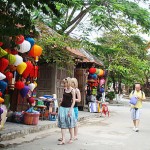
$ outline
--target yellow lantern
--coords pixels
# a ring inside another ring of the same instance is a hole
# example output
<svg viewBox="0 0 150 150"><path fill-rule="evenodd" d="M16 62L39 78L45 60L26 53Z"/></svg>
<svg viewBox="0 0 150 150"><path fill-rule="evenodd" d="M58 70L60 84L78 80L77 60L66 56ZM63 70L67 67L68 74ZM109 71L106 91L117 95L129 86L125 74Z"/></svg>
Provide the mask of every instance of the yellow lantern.
<svg viewBox="0 0 150 150"><path fill-rule="evenodd" d="M4 99L0 97L0 103L1 105L4 101Z"/></svg>
<svg viewBox="0 0 150 150"><path fill-rule="evenodd" d="M16 57L14 55L10 54L8 54L7 58L9 61L9 65L13 65L16 61Z"/></svg>
<svg viewBox="0 0 150 150"><path fill-rule="evenodd" d="M100 70L98 76L101 76L101 78L104 74L104 70L100 69L98 70Z"/></svg>
<svg viewBox="0 0 150 150"><path fill-rule="evenodd" d="M37 85L36 80L35 82L34 80L35 87L36 89Z"/></svg>
<svg viewBox="0 0 150 150"><path fill-rule="evenodd" d="M8 54L7 53L7 52L0 47L0 58Z"/></svg>
<svg viewBox="0 0 150 150"><path fill-rule="evenodd" d="M17 72L21 75L25 70L27 66L28 65L24 62L21 63L21 64L17 66Z"/></svg>

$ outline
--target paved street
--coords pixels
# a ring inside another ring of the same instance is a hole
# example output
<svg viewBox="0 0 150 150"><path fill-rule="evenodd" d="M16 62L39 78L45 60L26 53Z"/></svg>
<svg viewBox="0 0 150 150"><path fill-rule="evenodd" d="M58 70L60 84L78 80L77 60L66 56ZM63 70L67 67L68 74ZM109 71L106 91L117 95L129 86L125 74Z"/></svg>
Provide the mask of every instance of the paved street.
<svg viewBox="0 0 150 150"><path fill-rule="evenodd" d="M91 150L101 150L99 149L108 150L134 150L132 149L139 150L150 150L150 115L150 103L148 103L144 102L144 107L142 113L141 123L139 128L140 130L141 131L137 132L132 131L132 123L130 117L130 108L127 106L109 106L110 112L110 117L99 117L98 115L92 118L88 118L81 122L80 123L79 134L78 141L73 141L75 142L71 144L61 145L57 145L58 141L57 140L60 136L60 129L52 129L45 131L43 131L39 137L39 135L35 138L37 139L32 140L29 142L9 148L7 149L10 150L30 150L28 149L37 150ZM67 131L67 140L69 139L69 135ZM31 135L28 136L23 138L30 138Z"/></svg>

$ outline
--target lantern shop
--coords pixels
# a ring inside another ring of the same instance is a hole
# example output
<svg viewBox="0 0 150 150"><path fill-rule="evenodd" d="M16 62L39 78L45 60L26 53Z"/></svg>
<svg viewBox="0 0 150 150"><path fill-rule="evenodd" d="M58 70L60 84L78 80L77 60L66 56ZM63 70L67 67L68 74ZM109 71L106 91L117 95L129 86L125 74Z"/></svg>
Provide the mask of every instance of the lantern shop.
<svg viewBox="0 0 150 150"><path fill-rule="evenodd" d="M89 70L88 78L87 82L86 93L86 103L88 104L90 112L100 112L100 108L103 101L104 103L105 93L105 79L107 72L105 70L92 67Z"/></svg>
<svg viewBox="0 0 150 150"><path fill-rule="evenodd" d="M36 92L38 73L38 68L37 61L38 63L38 58L42 53L42 49L39 45L35 44L35 42L33 38L29 36L27 37L22 36L24 35L17 35L19 36L5 38L3 39L5 40L0 42L0 116L1 128L3 127L7 117L7 119L9 119L9 115L14 115L14 113L20 112L28 110L28 108L34 105L35 101L34 97L36 96ZM35 111L35 115L39 116L39 112Z"/></svg>
<svg viewBox="0 0 150 150"><path fill-rule="evenodd" d="M86 56L82 61L78 61L76 64L76 66L74 76L77 78L78 82L79 86L78 84L81 94L81 101L78 105L81 110L88 109L89 109L89 102L92 102L93 98L97 99L94 97L98 95L99 94L100 80L104 75L104 71L101 69L95 69L98 68L103 68L103 62L98 59L95 57L90 53L86 50L84 49L80 49L80 52ZM105 86L102 83L101 87L102 85L101 91L102 89L104 90L103 86ZM91 96L92 94L93 91L93 96Z"/></svg>

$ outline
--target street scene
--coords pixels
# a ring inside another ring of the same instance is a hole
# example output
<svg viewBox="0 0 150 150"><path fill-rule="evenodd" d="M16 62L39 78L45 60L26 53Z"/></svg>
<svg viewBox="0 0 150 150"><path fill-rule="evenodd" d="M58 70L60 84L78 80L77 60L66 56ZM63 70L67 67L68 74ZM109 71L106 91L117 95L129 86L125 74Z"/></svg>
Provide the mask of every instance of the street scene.
<svg viewBox="0 0 150 150"><path fill-rule="evenodd" d="M99 113L98 115L97 113L87 116L79 122L79 133L78 140L74 141L72 144L58 145L58 138L60 138L60 129L56 127L42 132L38 134L34 134L27 136L23 137L22 143L18 145L16 145L19 139L16 139L13 144L8 147L10 148L5 148L3 149L14 150L26 150L30 148L30 149L37 150L67 150L71 149L76 150L88 150L93 149L98 150L101 148L105 150L120 150L118 149L127 150L131 150L134 148L133 147L138 150L150 150L149 127L150 126L149 113L150 103L148 102L144 102L142 113L141 121L139 129L139 133L132 130L133 126L131 121L131 117L130 108L126 99L123 106L123 104L119 106L109 106L110 113L110 117L102 115L102 117L101 118ZM67 136L67 140L69 140L69 132L65 135Z"/></svg>
<svg viewBox="0 0 150 150"><path fill-rule="evenodd" d="M101 149L106 150L150 150L150 121L149 117L150 113L150 0L47 0L1 0L0 3L0 149L5 150L25 150L29 149L36 150L97 150Z"/></svg>

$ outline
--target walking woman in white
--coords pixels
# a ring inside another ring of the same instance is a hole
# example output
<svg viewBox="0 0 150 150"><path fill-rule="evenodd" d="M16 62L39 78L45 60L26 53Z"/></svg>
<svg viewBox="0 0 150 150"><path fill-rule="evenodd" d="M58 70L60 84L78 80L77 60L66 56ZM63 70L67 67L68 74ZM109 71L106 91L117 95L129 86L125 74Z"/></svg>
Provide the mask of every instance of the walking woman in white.
<svg viewBox="0 0 150 150"><path fill-rule="evenodd" d="M68 77L63 80L64 84L64 91L62 100L60 106L58 114L58 127L61 128L61 132L62 136L61 141L58 145L64 145L65 143L65 137L66 129L69 129L70 136L70 140L68 142L70 145L73 141L73 129L76 125L75 115L74 112L74 108L73 110L75 103L75 91L71 86L71 78Z"/></svg>
<svg viewBox="0 0 150 150"><path fill-rule="evenodd" d="M71 85L73 89L74 87L75 91L75 99L76 97L75 102L74 108L75 118L77 122L78 120L78 104L77 103L81 101L81 97L80 90L78 88L78 82L76 78L72 78L71 81ZM74 129L74 140L78 140L77 139L78 128L77 123Z"/></svg>

